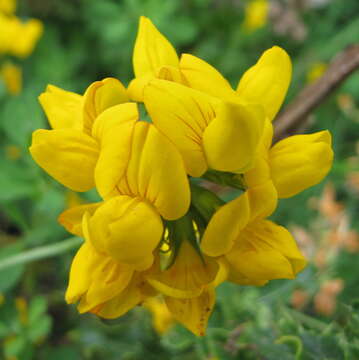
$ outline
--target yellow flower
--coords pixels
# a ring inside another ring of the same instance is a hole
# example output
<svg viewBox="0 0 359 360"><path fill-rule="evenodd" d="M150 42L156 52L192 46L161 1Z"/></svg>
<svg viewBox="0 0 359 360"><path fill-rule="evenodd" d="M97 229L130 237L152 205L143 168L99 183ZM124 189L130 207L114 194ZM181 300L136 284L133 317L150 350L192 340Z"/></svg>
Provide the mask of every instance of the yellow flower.
<svg viewBox="0 0 359 360"><path fill-rule="evenodd" d="M202 60L191 55L183 54L179 59L171 44L156 28L149 19L141 17L133 58L134 70L136 77L129 86L129 97L139 101L144 101L148 112L156 126L173 141L182 154L189 175L199 177L209 168L217 170L243 173L253 166L254 155L263 129L264 117L273 120L283 101L291 79L291 62L285 51L278 47L274 47L265 52L256 64L246 72L239 82L237 91L233 90L227 80L214 68Z"/></svg>
<svg viewBox="0 0 359 360"><path fill-rule="evenodd" d="M287 53L279 47L275 46L264 52L256 64L246 71L240 80L236 90L239 96L252 103L258 103L262 105L269 121L274 119L283 102L290 83L292 72L292 67L290 59Z"/></svg>
<svg viewBox="0 0 359 360"><path fill-rule="evenodd" d="M278 198L287 198L293 196L306 189L320 182L327 174L331 167L333 159L333 152L331 146L331 136L328 130L306 135L296 135L283 140L271 147L273 133L273 129L271 124L267 122L262 140L258 150L257 156L254 167L244 174L244 180L247 186L247 191L251 209L251 214L252 218L264 218L272 214L276 207Z"/></svg>
<svg viewBox="0 0 359 360"><path fill-rule="evenodd" d="M14 28L13 38L9 48L9 54L22 58L24 58L28 56L32 53L35 46L41 36L43 32L43 25L41 21L36 19L31 19L24 23L17 19L18 18L14 19Z"/></svg>
<svg viewBox="0 0 359 360"><path fill-rule="evenodd" d="M83 123L82 114L84 110L83 107L83 96L77 94L72 92L66 91L53 85L48 85L45 92L39 96L39 101L47 117L50 124L53 129L70 128L83 129Z"/></svg>
<svg viewBox="0 0 359 360"><path fill-rule="evenodd" d="M297 246L294 239L291 235L285 228L267 220L259 220L251 223L246 226L235 240L232 249L224 256L229 266L229 280L240 284L251 285L261 285L265 283L269 280L278 279L294 279L297 273L301 271L306 265L306 261Z"/></svg>
<svg viewBox="0 0 359 360"><path fill-rule="evenodd" d="M327 64L322 62L317 62L319 63L314 63L309 70L307 74L307 81L308 83L312 83L319 79L324 73L325 72L327 68Z"/></svg>
<svg viewBox="0 0 359 360"><path fill-rule="evenodd" d="M34 131L31 153L36 162L63 185L75 191L86 191L95 186L103 201L69 208L59 216L59 221L68 231L86 239L72 262L66 298L67 303L78 303L79 312L91 312L105 318L114 318L122 315L135 306L146 301L156 314L155 326L160 333L167 329L171 316L199 337L203 336L215 302L215 287L226 280L241 284L264 285L268 280L283 278L293 279L306 263L293 238L286 229L265 219L276 209L278 199L292 196L321 180L329 170L333 157L330 134L325 131L309 135L292 136L272 146L273 128L271 123L283 102L291 77L291 62L286 52L276 46L267 50L255 65L244 74L235 91L216 69L200 59L184 53L179 59L172 46L147 18L141 17L133 58L135 77L127 91L118 80L109 78L92 84L82 96L50 85L39 99L53 129ZM190 187L187 175L204 178L244 189L244 194L226 204L214 194L194 183ZM131 99L144 102L152 123L140 120L137 104L127 102ZM162 295L167 311L160 311L154 298Z"/></svg>
<svg viewBox="0 0 359 360"><path fill-rule="evenodd" d="M216 97L232 102L259 104L263 106L268 119L272 121L279 109L284 99L290 82L292 69L290 58L284 50L276 46L264 52L258 62L245 73L239 83L236 91L234 91L228 81L214 68L204 61L192 55L184 54L179 58L171 44L157 29L148 18L141 17L133 57L134 72L136 77L129 85L129 96L136 101L142 101L144 88L154 78L176 82Z"/></svg>
<svg viewBox="0 0 359 360"><path fill-rule="evenodd" d="M191 298L182 298L166 297L165 301L168 308L176 320L182 324L197 336L204 336L208 321L215 304L215 292L213 287L209 287L198 296Z"/></svg>
<svg viewBox="0 0 359 360"><path fill-rule="evenodd" d="M237 87L236 91L233 90L227 80L214 68L202 60L191 55L187 54L182 55L180 64L181 70L187 80L188 86L222 99L229 99L233 101L246 102L252 104L258 104L262 106L269 121L273 120L283 102L290 83L292 70L291 62L287 53L277 45L264 52L255 65L248 69L241 78Z"/></svg>
<svg viewBox="0 0 359 360"><path fill-rule="evenodd" d="M0 0L0 12L2 12L6 14L12 14L15 12L16 8L16 0Z"/></svg>
<svg viewBox="0 0 359 360"><path fill-rule="evenodd" d="M148 276L148 282L158 291L167 296L178 298L191 298L200 296L206 288L215 281L217 274L219 270L219 266L215 259L205 256L202 258L188 241L184 240L181 245L173 265L168 270L161 270L158 268Z"/></svg>
<svg viewBox="0 0 359 360"><path fill-rule="evenodd" d="M83 218L81 234L85 237L86 241L73 261L70 276L70 282L66 297L68 302L72 303L80 300L79 311L84 312L91 311L102 317L114 317L119 316L137 304L143 301L150 294L162 293L172 317L196 334L200 336L204 335L208 320L215 302L214 288L225 279L223 265L212 258L206 256L202 257L186 239L182 241L173 265L166 270L161 270L160 263L159 247L152 251L154 256L153 261L144 268L136 267L135 263L122 262L123 258L116 257L116 252L103 247L99 247L99 239L109 231L101 227L96 230L96 224L111 222L110 217L115 218L118 214L118 223L127 221L121 215L118 209L109 211L106 217L99 213L101 206L97 206L95 211L92 204L92 215L86 214ZM135 239L140 230L143 234L144 229L122 229L123 237L127 237L126 246L121 249L121 253L127 253L133 248L133 254L137 254L142 260L149 256L143 253L145 247L149 244L152 233L156 231L156 226L151 224L146 237L141 239ZM66 210L62 215L60 222L67 221L67 226L69 230L79 229L77 225L70 228L68 224L80 221L81 216L86 210L86 206ZM139 217L142 224L138 223L137 227L147 227L149 216L142 218L141 213L137 212L135 217ZM123 300L115 300L118 295L121 299L129 297L129 301L124 309L122 305ZM91 274L91 279L80 277L82 273ZM100 297L96 300L90 293L90 289ZM131 283L131 276L136 276L135 284ZM127 293L126 287L131 288L131 294ZM108 273L108 279L102 277ZM110 231L115 226L109 225ZM116 198L105 202L107 204ZM112 286L107 291L106 286ZM142 245L138 246L140 240Z"/></svg>
<svg viewBox="0 0 359 360"><path fill-rule="evenodd" d="M248 32L252 32L266 25L268 17L269 7L268 0L252 0L245 6L245 18L243 24L243 28L247 30Z"/></svg>
<svg viewBox="0 0 359 360"><path fill-rule="evenodd" d="M307 188L317 184L326 176L332 166L333 156L333 152L331 146L331 134L327 131L322 131L311 134L291 136L279 142L272 147L269 152L269 160L273 182L277 190L279 198L287 198L295 195Z"/></svg>
<svg viewBox="0 0 359 360"><path fill-rule="evenodd" d="M219 285L225 279L223 265L213 258L200 254L184 236L178 250L174 250L176 254L174 262L170 267L164 270L160 269L158 261L152 272L149 272L146 279L153 288L164 296L165 302L172 316L180 323L198 336L204 336L206 331L207 323L213 309L215 302L215 287Z"/></svg>
<svg viewBox="0 0 359 360"><path fill-rule="evenodd" d="M153 327L157 333L161 335L167 332L175 323L174 319L163 300L158 297L151 297L144 302L144 306L152 313L152 321Z"/></svg>
<svg viewBox="0 0 359 360"><path fill-rule="evenodd" d="M217 211L210 221L204 234L201 245L202 250L209 256L224 256L229 268L229 280L243 284L255 284L260 285L269 280L280 278L292 278L305 266L305 260L299 252L291 235L282 227L263 219L272 214L276 207L278 198L284 198L292 196L307 188L316 184L322 180L328 172L331 166L333 157L330 134L324 131L308 135L298 135L290 137L279 142L270 148L272 136L272 125L267 124L255 166L243 176L248 187L247 191L239 197L223 206Z"/></svg>
<svg viewBox="0 0 359 360"><path fill-rule="evenodd" d="M9 52L13 42L15 38L17 26L17 18L12 16L10 17L5 15L0 12L0 54L5 54Z"/></svg>
<svg viewBox="0 0 359 360"><path fill-rule="evenodd" d="M140 19L138 32L133 53L133 63L135 78L129 85L129 94L132 100L141 101L143 100L143 89L150 79L155 78L162 67L168 67L171 73L176 73L176 76L180 77L178 70L179 59L175 50L169 41L162 35L148 18L141 16Z"/></svg>
<svg viewBox="0 0 359 360"><path fill-rule="evenodd" d="M201 92L170 81L156 79L151 81L146 87L144 94L144 102L148 112L155 125L177 146L185 162L188 174L195 177L201 176L208 168L224 171L243 172L252 166L254 155L263 131L264 115L261 106L224 101Z"/></svg>
<svg viewBox="0 0 359 360"><path fill-rule="evenodd" d="M111 127L111 131L107 131L99 138L92 133L93 124L97 116L107 109L127 101L126 91L122 84L116 79L109 78L92 84L86 91L83 97L76 94L59 89L53 86L49 86L46 92L41 95L39 99L42 106L49 119L50 123L54 130L38 130L33 133L30 151L35 161L54 178L67 187L75 191L86 191L95 186L95 176L100 172L93 169L101 169L103 161L99 157L102 136L109 138L116 135L116 131L131 132L134 123L137 119L137 110L135 104L126 104L119 108L115 108L113 112L104 117L104 122ZM113 124L111 117L119 114L119 121ZM112 144L109 139L105 145ZM101 179L101 174L96 177ZM108 150L104 148L103 153Z"/></svg>
<svg viewBox="0 0 359 360"><path fill-rule="evenodd" d="M278 198L287 198L295 195L309 187L319 183L327 174L331 167L333 158L333 152L331 148L331 137L329 131L323 131L307 135L295 135L281 141L270 148L272 137L272 126L268 121L254 167L243 176L248 190L239 197L223 206L217 211L210 221L204 234L201 245L203 251L209 256L220 256L231 250L236 239L247 225L271 215L276 207ZM242 214L239 219L237 214Z"/></svg>
<svg viewBox="0 0 359 360"><path fill-rule="evenodd" d="M43 26L42 22L36 19L31 19L24 23L18 18L14 16L7 16L0 13L0 53L8 53L17 57L24 58L30 55L43 32Z"/></svg>
<svg viewBox="0 0 359 360"><path fill-rule="evenodd" d="M140 273L135 272L133 268L127 265L119 263L109 256L104 255L96 251L89 240L87 231L85 229L85 235L86 241L81 247L72 262L68 287L66 293L66 301L69 303L79 302L78 309L80 313L91 312L96 314L104 318L115 318L124 314L132 308L145 300L149 294L144 281Z"/></svg>
<svg viewBox="0 0 359 360"><path fill-rule="evenodd" d="M127 134L119 129L108 127L108 121L120 121L120 116L124 107L130 106L136 110L136 104L123 104L109 109L97 118L94 127L94 132L97 136L101 134L104 141L96 169L103 167L98 176L97 186L100 193L109 196L105 202L96 205L92 204L70 209L64 212L60 218L60 222L70 231L82 235L81 231L77 225L84 213L89 212L87 219L88 232L93 245L97 251L109 255L117 261L133 266L137 270L144 270L150 267L154 260L153 252L160 242L163 232L163 226L161 216L165 219L172 220L179 218L187 212L190 201L190 195L188 183L181 157L171 142L165 137L151 124L141 121L134 124L131 131ZM105 138L109 131L112 137ZM114 113L117 107L119 111Z"/></svg>
<svg viewBox="0 0 359 360"><path fill-rule="evenodd" d="M223 206L213 217L208 225L201 244L202 251L211 256L219 256L227 270L227 279L238 284L249 285L263 285L269 280L285 278L293 279L297 273L304 268L306 261L298 249L294 239L286 229L268 220L256 219L251 218L248 194L244 194ZM222 230L226 231L220 234Z"/></svg>
<svg viewBox="0 0 359 360"><path fill-rule="evenodd" d="M3 80L8 91L11 95L17 95L21 92L22 86L22 70L20 67L9 62L5 62L0 69L0 77Z"/></svg>

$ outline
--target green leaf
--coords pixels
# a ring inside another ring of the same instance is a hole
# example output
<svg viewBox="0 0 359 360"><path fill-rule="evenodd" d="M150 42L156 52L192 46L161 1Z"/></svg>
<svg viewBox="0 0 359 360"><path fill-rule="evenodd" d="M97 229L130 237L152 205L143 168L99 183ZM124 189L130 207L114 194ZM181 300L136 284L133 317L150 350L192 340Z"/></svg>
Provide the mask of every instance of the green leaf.
<svg viewBox="0 0 359 360"><path fill-rule="evenodd" d="M62 346L58 346L49 348L46 350L46 354L45 358L47 359L56 360L65 360L63 359L70 360L77 360L81 358L81 355L80 355L78 350L74 347L66 345Z"/></svg>
<svg viewBox="0 0 359 360"><path fill-rule="evenodd" d="M6 358L13 358L19 356L24 349L26 348L27 344L25 338L18 336L16 336L4 342L4 354Z"/></svg>
<svg viewBox="0 0 359 360"><path fill-rule="evenodd" d="M12 201L23 198L31 196L37 189L34 179L27 169L22 163L18 163L2 158L0 160L0 201L3 202Z"/></svg>
<svg viewBox="0 0 359 360"><path fill-rule="evenodd" d="M44 338L50 332L52 325L52 318L46 315L43 315L43 316L38 319L37 319L36 323L30 324L31 325L28 330L28 334L29 338L32 342L36 342Z"/></svg>
<svg viewBox="0 0 359 360"><path fill-rule="evenodd" d="M37 101L37 96L39 95L40 89L32 88L26 88L19 96L9 99L5 104L0 114L3 129L11 142L25 149L26 149L29 142L32 131L39 128L45 128L47 127L40 107Z"/></svg>
<svg viewBox="0 0 359 360"><path fill-rule="evenodd" d="M30 303L28 315L30 326L35 325L41 316L46 312L47 306L46 298L42 296L37 296L32 299Z"/></svg>
<svg viewBox="0 0 359 360"><path fill-rule="evenodd" d="M1 321L0 323L0 339L5 337L9 335L11 331L11 329L3 323Z"/></svg>

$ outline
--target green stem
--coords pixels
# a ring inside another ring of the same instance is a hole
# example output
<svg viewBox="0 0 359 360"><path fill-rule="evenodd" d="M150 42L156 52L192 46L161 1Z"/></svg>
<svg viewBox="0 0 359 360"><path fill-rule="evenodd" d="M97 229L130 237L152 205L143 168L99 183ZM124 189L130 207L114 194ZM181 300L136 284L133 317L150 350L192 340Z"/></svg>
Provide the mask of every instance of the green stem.
<svg viewBox="0 0 359 360"><path fill-rule="evenodd" d="M315 329L319 331L323 331L330 325L326 323L311 317L301 312L291 309L287 309L287 310L293 318L305 325L311 328Z"/></svg>
<svg viewBox="0 0 359 360"><path fill-rule="evenodd" d="M26 251L20 253L9 257L5 259L0 259L0 271L13 266L27 263L54 256L60 254L64 253L77 247L81 244L83 240L77 237L73 237L66 240L53 244L39 247Z"/></svg>
<svg viewBox="0 0 359 360"><path fill-rule="evenodd" d="M301 340L299 337L295 336L286 335L279 338L276 342L278 344L288 343L292 343L295 347L296 349L295 356L295 360L300 360L302 356L303 350L303 345Z"/></svg>
<svg viewBox="0 0 359 360"><path fill-rule="evenodd" d="M173 351L177 352L181 352L186 351L192 346L193 346L194 342L192 336L191 338L187 338L181 341L175 340L170 339L168 336L165 336L161 338L161 343L166 347Z"/></svg>

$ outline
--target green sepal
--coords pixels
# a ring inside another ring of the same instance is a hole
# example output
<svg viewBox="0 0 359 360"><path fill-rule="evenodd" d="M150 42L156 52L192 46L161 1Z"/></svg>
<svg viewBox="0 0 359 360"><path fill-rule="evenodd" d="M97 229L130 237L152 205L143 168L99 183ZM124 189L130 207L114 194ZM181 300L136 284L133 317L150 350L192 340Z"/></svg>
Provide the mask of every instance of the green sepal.
<svg viewBox="0 0 359 360"><path fill-rule="evenodd" d="M221 206L225 204L225 202L212 192L195 184L191 183L191 193L192 205L198 212L202 216L204 220L208 223L213 215Z"/></svg>
<svg viewBox="0 0 359 360"><path fill-rule="evenodd" d="M245 183L244 178L242 174L238 174L227 172L223 172L210 169L202 176L202 178L222 186L226 186L234 188L245 191L247 187Z"/></svg>
<svg viewBox="0 0 359 360"><path fill-rule="evenodd" d="M181 245L184 241L188 241L193 247L204 262L204 258L199 246L193 223L193 220L190 212L186 214L186 215L179 219L174 221L166 221L166 227L169 232L170 245L172 253L170 258L168 262L165 267L165 269L169 269L174 263L178 255L179 250Z"/></svg>

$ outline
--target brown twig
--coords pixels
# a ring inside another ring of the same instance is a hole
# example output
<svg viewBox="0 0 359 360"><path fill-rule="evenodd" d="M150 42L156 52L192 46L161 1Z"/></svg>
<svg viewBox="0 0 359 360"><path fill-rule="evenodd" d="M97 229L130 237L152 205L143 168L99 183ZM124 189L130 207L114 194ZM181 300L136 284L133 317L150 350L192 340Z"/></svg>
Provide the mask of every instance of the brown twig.
<svg viewBox="0 0 359 360"><path fill-rule="evenodd" d="M275 140L281 139L291 134L295 133L298 128L303 126L303 124L314 109L321 104L326 97L331 93L352 73L359 68L359 44L355 44L348 47L343 51L337 55L329 66L327 70L321 78L313 84L306 86L291 103L285 109L277 118L274 124L275 128Z"/></svg>

